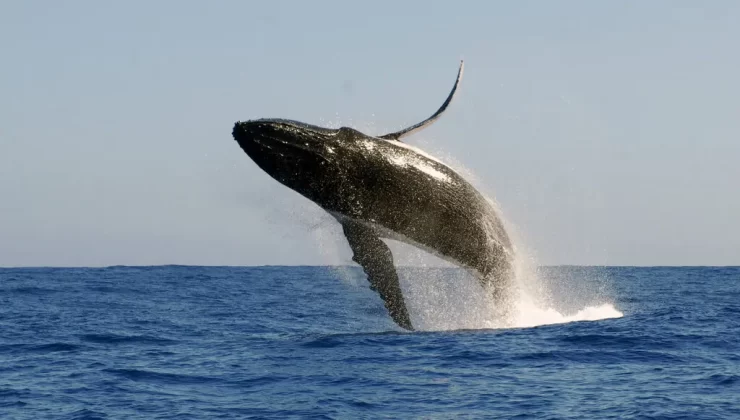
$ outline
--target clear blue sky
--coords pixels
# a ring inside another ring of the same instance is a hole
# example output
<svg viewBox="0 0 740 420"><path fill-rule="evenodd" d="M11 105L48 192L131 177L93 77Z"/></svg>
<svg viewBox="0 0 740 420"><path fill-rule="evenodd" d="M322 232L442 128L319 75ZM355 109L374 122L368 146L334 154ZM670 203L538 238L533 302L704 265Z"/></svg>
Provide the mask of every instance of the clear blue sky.
<svg viewBox="0 0 740 420"><path fill-rule="evenodd" d="M314 205L263 174L230 138L233 122L258 117L284 117L316 124L351 125L376 135L420 121L439 106L452 84L459 58L466 59L466 72L458 99L437 124L407 141L466 168L500 204L542 264L675 265L740 265L740 49L740 2L729 1L396 2L98 1L7 1L0 6L0 266L150 264L325 264L333 235L339 233Z"/></svg>

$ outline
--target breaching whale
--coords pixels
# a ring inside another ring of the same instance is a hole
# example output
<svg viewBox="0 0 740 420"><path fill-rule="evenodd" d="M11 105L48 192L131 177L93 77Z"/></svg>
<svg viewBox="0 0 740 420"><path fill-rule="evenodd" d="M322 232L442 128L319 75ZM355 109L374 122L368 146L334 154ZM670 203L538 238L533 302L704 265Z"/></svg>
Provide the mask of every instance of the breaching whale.
<svg viewBox="0 0 740 420"><path fill-rule="evenodd" d="M402 138L429 126L446 110L455 95L463 73L461 61L455 84L442 106L428 119L400 131L378 136L370 136L348 127L330 129L284 119L261 119L234 123L233 136L243 150L259 167L276 180L312 201L335 217L342 227L353 254L353 260L361 266L367 275L372 289L378 292L393 320L402 328L413 329L401 290L391 251L381 238L398 240L417 247L470 271L503 307L512 274L513 249L509 238L492 204L457 172L439 160L418 149L401 142Z"/></svg>

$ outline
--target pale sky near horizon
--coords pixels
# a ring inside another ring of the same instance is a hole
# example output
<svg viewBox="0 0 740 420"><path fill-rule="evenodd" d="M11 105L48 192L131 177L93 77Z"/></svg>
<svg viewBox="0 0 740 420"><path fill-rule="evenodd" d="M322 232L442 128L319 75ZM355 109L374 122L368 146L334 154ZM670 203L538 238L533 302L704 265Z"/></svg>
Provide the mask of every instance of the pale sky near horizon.
<svg viewBox="0 0 740 420"><path fill-rule="evenodd" d="M728 1L696 2L662 0L645 2L562 1L558 2L363 2L129 1L21 1L0 3L0 266L80 266L178 264L235 265L349 263L349 253L336 227L315 205L269 178L242 152L230 136L234 121L262 117L283 117L320 125L349 125L377 135L426 119L442 102L452 85L460 58L467 66L458 98L439 122L407 141L474 175L476 184L495 198L539 264L630 265L740 265L740 81L740 2Z"/></svg>

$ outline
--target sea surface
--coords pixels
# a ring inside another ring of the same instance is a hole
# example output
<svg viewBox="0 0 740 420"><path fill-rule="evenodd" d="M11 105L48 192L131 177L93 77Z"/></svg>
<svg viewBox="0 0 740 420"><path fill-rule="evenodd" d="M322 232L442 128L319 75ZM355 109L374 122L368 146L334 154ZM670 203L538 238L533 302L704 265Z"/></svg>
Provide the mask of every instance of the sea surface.
<svg viewBox="0 0 740 420"><path fill-rule="evenodd" d="M427 418L519 418L578 419L633 418L740 419L740 268L539 267L524 287L513 317L504 322L492 315L491 304L475 283L453 268L403 268L400 275L417 332L406 332L395 326L358 267L220 267L160 266L144 267L0 269L0 419Z"/></svg>

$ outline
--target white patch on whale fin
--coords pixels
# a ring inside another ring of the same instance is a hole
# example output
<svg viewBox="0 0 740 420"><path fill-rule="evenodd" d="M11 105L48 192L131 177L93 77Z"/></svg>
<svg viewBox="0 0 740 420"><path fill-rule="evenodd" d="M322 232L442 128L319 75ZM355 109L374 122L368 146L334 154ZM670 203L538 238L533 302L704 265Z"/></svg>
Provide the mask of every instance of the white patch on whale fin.
<svg viewBox="0 0 740 420"><path fill-rule="evenodd" d="M459 69L455 84L447 98L440 108L429 118L417 124L397 132L386 134L378 137L382 139L400 141L401 138L408 136L430 125L437 120L449 105L454 97L462 77L464 68L464 62L461 60Z"/></svg>

